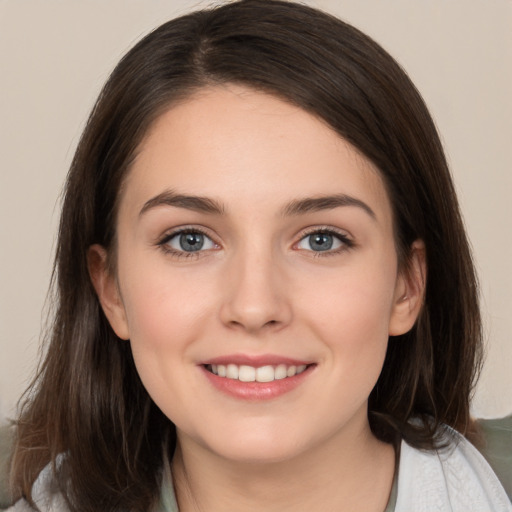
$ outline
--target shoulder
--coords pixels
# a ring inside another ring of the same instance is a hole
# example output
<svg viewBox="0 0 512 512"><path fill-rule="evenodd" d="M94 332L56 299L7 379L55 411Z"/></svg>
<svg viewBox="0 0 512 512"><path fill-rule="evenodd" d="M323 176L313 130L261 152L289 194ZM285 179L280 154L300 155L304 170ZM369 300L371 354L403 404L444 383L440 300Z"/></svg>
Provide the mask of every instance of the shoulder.
<svg viewBox="0 0 512 512"><path fill-rule="evenodd" d="M512 505L501 482L493 469L479 451L461 435L448 427L444 427L443 438L445 448L433 451L424 451L413 448L402 442L398 483L398 494L396 512L411 510L430 512L446 510L470 512L492 511L497 512L512 512ZM512 449L509 444L508 451Z"/></svg>
<svg viewBox="0 0 512 512"><path fill-rule="evenodd" d="M38 509L42 512L68 512L69 509L64 498L57 488L53 474L53 469L51 465L47 465L40 473L32 488L32 498ZM5 510L7 512L33 512L34 510L26 500L21 499Z"/></svg>

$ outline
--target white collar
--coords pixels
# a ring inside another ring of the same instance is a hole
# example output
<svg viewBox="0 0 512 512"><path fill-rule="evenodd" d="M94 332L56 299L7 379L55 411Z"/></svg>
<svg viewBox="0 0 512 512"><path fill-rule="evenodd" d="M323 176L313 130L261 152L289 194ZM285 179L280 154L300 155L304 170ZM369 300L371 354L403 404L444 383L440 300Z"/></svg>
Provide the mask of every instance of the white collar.
<svg viewBox="0 0 512 512"><path fill-rule="evenodd" d="M447 449L434 451L423 451L414 448L402 441L398 482L398 493L395 512L512 512L512 505L497 477L487 462L474 446L461 435L449 427L445 427L446 431L445 437L449 442Z"/></svg>

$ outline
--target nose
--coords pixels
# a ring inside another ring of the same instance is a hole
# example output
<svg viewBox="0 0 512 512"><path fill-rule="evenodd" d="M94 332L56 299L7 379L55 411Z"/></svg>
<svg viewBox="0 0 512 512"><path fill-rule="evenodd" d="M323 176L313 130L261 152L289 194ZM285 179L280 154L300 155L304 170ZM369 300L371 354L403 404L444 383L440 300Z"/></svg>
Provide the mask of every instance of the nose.
<svg viewBox="0 0 512 512"><path fill-rule="evenodd" d="M270 251L264 255L262 251L249 250L234 257L230 263L227 280L223 284L223 299L220 312L221 321L230 328L240 329L252 334L256 334L270 330L280 330L291 322L292 314L292 309L284 273Z"/></svg>

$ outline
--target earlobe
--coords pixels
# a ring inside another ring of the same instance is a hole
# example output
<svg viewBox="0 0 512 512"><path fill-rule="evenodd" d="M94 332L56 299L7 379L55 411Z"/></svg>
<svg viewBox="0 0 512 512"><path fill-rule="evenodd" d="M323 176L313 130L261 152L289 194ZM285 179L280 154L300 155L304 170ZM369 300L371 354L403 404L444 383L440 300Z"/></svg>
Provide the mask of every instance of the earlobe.
<svg viewBox="0 0 512 512"><path fill-rule="evenodd" d="M407 268L402 271L397 279L393 307L391 314L389 326L389 335L394 336L404 334L410 330L414 325L420 313L423 303L425 293L427 269L425 243L421 240L416 240L411 246L409 259Z"/></svg>
<svg viewBox="0 0 512 512"><path fill-rule="evenodd" d="M108 265L108 258L106 249L100 245L96 244L89 247L87 256L89 273L92 283L97 295L104 313L117 336L125 340L129 339L129 332L125 309L121 298L116 280Z"/></svg>

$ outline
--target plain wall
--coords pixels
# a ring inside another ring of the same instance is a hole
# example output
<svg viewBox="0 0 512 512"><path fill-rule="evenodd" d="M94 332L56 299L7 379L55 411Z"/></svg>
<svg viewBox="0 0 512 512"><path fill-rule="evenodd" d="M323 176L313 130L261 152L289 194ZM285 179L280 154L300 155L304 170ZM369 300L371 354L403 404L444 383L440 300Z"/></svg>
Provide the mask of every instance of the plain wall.
<svg viewBox="0 0 512 512"><path fill-rule="evenodd" d="M49 282L62 183L89 110L110 70L129 47L148 31L173 16L213 3L184 0L0 0L0 401L0 418L13 415L15 404L35 368L46 291ZM512 2L508 0L432 0L420 2L408 0L321 0L305 2L328 10L373 36L404 66L423 95L439 127L452 168L480 276L488 355L474 403L475 415L490 417L512 412L512 124Z"/></svg>

